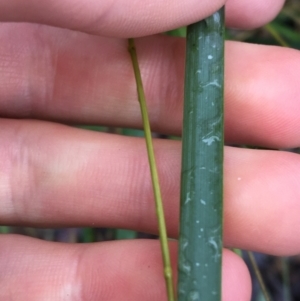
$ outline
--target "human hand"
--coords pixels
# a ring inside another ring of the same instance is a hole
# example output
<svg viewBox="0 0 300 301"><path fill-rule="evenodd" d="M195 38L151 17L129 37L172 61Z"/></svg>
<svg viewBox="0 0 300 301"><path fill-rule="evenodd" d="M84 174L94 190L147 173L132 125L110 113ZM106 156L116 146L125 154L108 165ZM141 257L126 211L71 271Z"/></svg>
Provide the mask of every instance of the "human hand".
<svg viewBox="0 0 300 301"><path fill-rule="evenodd" d="M126 228L153 233L158 231L144 139L84 131L56 123L83 124L90 123L129 127L141 127L140 109L136 97L136 86L126 40L120 38L153 34L193 22L210 14L223 5L225 1L209 1L157 2L150 1L121 3L107 1L100 4L77 1L11 1L0 1L0 18L4 21L28 21L57 26L66 29L30 24L2 23L0 29L1 42L0 53L1 61L0 112L2 117L0 131L0 196L1 200L0 219L2 224L42 227L71 226L88 226ZM109 300L164 300L165 292L159 243L152 240L121 241L79 245L52 243L19 236L6 235L1 237L0 269L2 270L0 300ZM299 189L297 173L300 169L299 155L283 152L225 147L225 245L280 255L299 253ZM293 50L231 42L226 43L226 142L232 144L244 144L275 148L285 148L299 146L300 141L298 112L300 108L298 83L300 59L299 53ZM167 134L180 134L182 119L184 56L184 39L155 35L136 40L153 130ZM179 208L180 143L175 141L155 140L155 145L169 232L170 236L177 237ZM282 1L231 1L227 5L228 25L242 28L261 25L275 15L282 5ZM250 282L247 270L240 258L226 249L223 264L223 300L250 300ZM176 268L176 242L171 242L171 250Z"/></svg>

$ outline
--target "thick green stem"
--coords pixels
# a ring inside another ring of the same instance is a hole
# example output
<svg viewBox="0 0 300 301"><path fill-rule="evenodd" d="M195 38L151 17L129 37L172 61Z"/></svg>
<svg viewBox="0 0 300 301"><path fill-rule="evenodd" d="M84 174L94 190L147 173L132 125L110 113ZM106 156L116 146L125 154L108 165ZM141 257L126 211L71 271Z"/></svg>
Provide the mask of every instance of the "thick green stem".
<svg viewBox="0 0 300 301"><path fill-rule="evenodd" d="M129 50L132 60L136 81L137 85L138 97L140 105L142 116L147 148L148 158L151 172L152 182L155 199L156 209L156 213L158 221L159 235L161 246L163 259L164 269L164 275L166 283L168 298L169 301L175 301L172 271L168 241L166 226L164 215L163 205L161 195L158 174L155 159L153 146L149 119L146 104L143 86L140 72L138 62L136 51L133 39L129 39Z"/></svg>
<svg viewBox="0 0 300 301"><path fill-rule="evenodd" d="M223 112L224 53L224 8L201 22L189 26L187 30L187 42L183 137L182 158L180 227L178 301L221 300L222 233L223 225L222 219L223 205Z"/></svg>

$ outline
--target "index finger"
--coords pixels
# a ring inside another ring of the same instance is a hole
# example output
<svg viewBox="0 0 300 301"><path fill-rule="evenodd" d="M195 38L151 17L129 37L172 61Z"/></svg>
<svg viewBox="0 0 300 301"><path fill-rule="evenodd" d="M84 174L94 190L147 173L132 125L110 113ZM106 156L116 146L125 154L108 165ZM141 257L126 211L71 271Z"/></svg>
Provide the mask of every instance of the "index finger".
<svg viewBox="0 0 300 301"><path fill-rule="evenodd" d="M119 37L129 37L144 36L169 30L178 27L193 23L208 16L223 6L228 4L227 15L228 22L231 26L244 28L258 26L272 19L278 12L285 0L267 0L263 1L257 0L250 1L244 0L204 0L200 1L194 0L177 1L171 0L146 0L142 1L132 0L118 0L120 1L108 0L99 1L69 0L62 1L54 0L45 1L31 0L26 1L18 0L0 0L0 20L5 21L11 21L41 23L59 27L68 28L95 34Z"/></svg>

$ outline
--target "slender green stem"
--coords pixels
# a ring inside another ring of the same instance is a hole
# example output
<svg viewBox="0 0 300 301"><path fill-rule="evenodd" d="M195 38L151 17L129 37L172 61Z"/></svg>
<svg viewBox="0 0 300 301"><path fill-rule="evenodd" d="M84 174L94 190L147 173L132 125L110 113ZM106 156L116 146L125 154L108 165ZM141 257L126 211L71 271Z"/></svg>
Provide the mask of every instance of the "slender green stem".
<svg viewBox="0 0 300 301"><path fill-rule="evenodd" d="M265 28L273 37L279 44L280 45L284 47L289 47L288 43L281 37L279 33L275 30L271 24L268 24L264 26Z"/></svg>
<svg viewBox="0 0 300 301"><path fill-rule="evenodd" d="M182 159L181 188L181 198L179 264L178 301L221 300L222 233L223 225L222 215L223 211L223 117L224 48L224 7L217 12L204 20L189 26L187 32L186 74L185 85L184 114Z"/></svg>
<svg viewBox="0 0 300 301"><path fill-rule="evenodd" d="M136 80L137 85L138 97L140 105L142 116L146 142L147 148L148 158L150 166L152 181L153 188L155 199L157 219L158 219L159 234L162 252L164 268L164 275L166 283L168 298L169 301L175 301L172 271L168 241L166 226L164 215L163 205L161 195L158 174L156 165L151 133L150 124L146 104L144 91L139 67L138 62L137 55L133 39L129 39L129 50L131 57Z"/></svg>
<svg viewBox="0 0 300 301"><path fill-rule="evenodd" d="M252 266L255 274L259 283L264 296L266 301L271 301L261 274L258 267L254 256L252 252L248 251L247 252L248 255Z"/></svg>

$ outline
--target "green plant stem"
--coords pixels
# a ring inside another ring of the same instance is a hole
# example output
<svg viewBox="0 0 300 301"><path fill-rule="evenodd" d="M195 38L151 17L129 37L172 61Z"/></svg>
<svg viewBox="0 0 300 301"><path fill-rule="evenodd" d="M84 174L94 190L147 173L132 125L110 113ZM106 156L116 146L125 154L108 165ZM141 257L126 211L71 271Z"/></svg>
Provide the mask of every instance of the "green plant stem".
<svg viewBox="0 0 300 301"><path fill-rule="evenodd" d="M223 147L224 143L223 124L223 114L224 50L224 7L213 15L195 24L188 26L187 33L187 42L184 110L182 159L180 225L178 278L178 301L203 301L221 300L221 282L223 211Z"/></svg>
<svg viewBox="0 0 300 301"><path fill-rule="evenodd" d="M160 240L163 259L164 269L164 275L166 283L168 299L170 301L175 301L174 289L173 282L172 271L168 241L166 226L164 215L163 205L161 195L158 174L156 165L151 132L149 119L146 104L144 91L139 67L138 62L134 41L133 39L129 39L128 43L134 71L137 85L138 97L140 105L142 116L146 142L147 148L148 157L150 168L153 188L155 199L156 209L156 213L158 221L159 235Z"/></svg>
<svg viewBox="0 0 300 301"><path fill-rule="evenodd" d="M271 24L268 24L264 26L265 28L273 37L279 44L280 45L284 47L289 47L288 43L286 42L285 41L276 30L275 30Z"/></svg>
<svg viewBox="0 0 300 301"><path fill-rule="evenodd" d="M256 276L266 301L271 301L271 300L268 293L264 282L258 267L254 256L252 252L248 251L247 252L248 255L252 266L255 274Z"/></svg>

